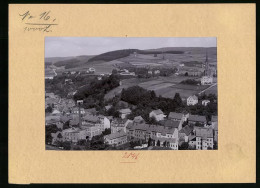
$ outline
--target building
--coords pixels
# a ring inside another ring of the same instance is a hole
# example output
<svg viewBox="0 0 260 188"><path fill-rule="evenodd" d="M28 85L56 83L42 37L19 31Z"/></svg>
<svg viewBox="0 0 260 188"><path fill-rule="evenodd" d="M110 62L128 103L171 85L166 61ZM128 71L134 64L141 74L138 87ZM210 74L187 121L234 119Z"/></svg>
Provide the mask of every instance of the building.
<svg viewBox="0 0 260 188"><path fill-rule="evenodd" d="M203 76L201 79L201 85L211 85L213 82L213 77L209 76Z"/></svg>
<svg viewBox="0 0 260 188"><path fill-rule="evenodd" d="M122 131L126 133L126 129L127 125L129 125L133 123L133 121L132 120L124 119L113 119L111 123L111 133L114 133Z"/></svg>
<svg viewBox="0 0 260 188"><path fill-rule="evenodd" d="M153 110L153 111L149 113L149 117L151 118L154 117L156 121L158 121L165 120L163 119L167 116L165 115L164 114L160 109L156 109L158 110Z"/></svg>
<svg viewBox="0 0 260 188"><path fill-rule="evenodd" d="M211 127L213 128L214 132L214 141L218 141L218 116L212 116L211 119Z"/></svg>
<svg viewBox="0 0 260 188"><path fill-rule="evenodd" d="M195 115L189 115L188 122L189 124L196 125L194 124L198 123L204 126L207 124L207 121L205 116Z"/></svg>
<svg viewBox="0 0 260 188"><path fill-rule="evenodd" d="M187 98L187 104L188 106L192 105L196 105L198 102L198 97L194 95Z"/></svg>
<svg viewBox="0 0 260 188"><path fill-rule="evenodd" d="M183 121L181 122L187 121L187 119L189 116L188 112L187 114L172 112L170 112L168 116L168 119L175 121Z"/></svg>
<svg viewBox="0 0 260 188"><path fill-rule="evenodd" d="M156 125L143 124L145 123L141 124L133 124L126 127L127 129L127 135L130 140L132 139L136 139L143 140L147 142L150 140L152 146L169 147L172 149L178 149L178 129L176 128L167 127Z"/></svg>
<svg viewBox="0 0 260 188"><path fill-rule="evenodd" d="M148 141L149 138L154 138L152 139L159 138L174 138L178 139L178 129L176 128L166 127L158 125L151 125L143 123L144 124L129 124L126 128L128 137L131 138L135 138L143 140Z"/></svg>
<svg viewBox="0 0 260 188"><path fill-rule="evenodd" d="M191 125L186 125L186 126L182 128L179 132L179 141L189 142L187 141L189 141L190 136L194 135L193 132L193 128L195 128ZM179 143L180 145L180 142Z"/></svg>
<svg viewBox="0 0 260 188"><path fill-rule="evenodd" d="M140 116L136 116L133 121L135 123L140 123L138 124L143 123L145 122L143 118Z"/></svg>
<svg viewBox="0 0 260 188"><path fill-rule="evenodd" d="M62 142L67 141L71 142L76 143L80 140L86 139L89 134L87 130L86 129L82 129L73 127L72 128L66 129L62 131L62 139L64 141Z"/></svg>
<svg viewBox="0 0 260 188"><path fill-rule="evenodd" d="M174 128L178 129L178 131L182 129L182 121L177 121L166 119L168 120L164 120L160 121L160 124L165 127L170 128Z"/></svg>
<svg viewBox="0 0 260 188"><path fill-rule="evenodd" d="M104 136L104 142L109 145L115 146L119 146L123 144L127 143L127 136L125 132L121 131L122 132L118 132L114 133Z"/></svg>
<svg viewBox="0 0 260 188"><path fill-rule="evenodd" d="M213 129L197 127L194 128L195 132L195 137L194 135L190 141L189 140L189 145L195 147L196 150L204 150L213 149L213 144L214 146L213 139Z"/></svg>
<svg viewBox="0 0 260 188"><path fill-rule="evenodd" d="M206 106L211 102L209 100L202 100L202 105Z"/></svg>
<svg viewBox="0 0 260 188"><path fill-rule="evenodd" d="M125 119L127 115L131 114L131 110L128 108L124 109L119 110L120 116L122 119Z"/></svg>

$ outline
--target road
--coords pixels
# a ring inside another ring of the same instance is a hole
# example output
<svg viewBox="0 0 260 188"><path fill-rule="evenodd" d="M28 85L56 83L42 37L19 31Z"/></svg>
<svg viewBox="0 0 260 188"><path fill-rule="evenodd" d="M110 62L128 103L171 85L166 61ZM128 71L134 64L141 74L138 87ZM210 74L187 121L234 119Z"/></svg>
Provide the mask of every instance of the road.
<svg viewBox="0 0 260 188"><path fill-rule="evenodd" d="M198 92L199 95L212 87L213 87L217 85L217 83L214 84L200 92L199 94Z"/></svg>

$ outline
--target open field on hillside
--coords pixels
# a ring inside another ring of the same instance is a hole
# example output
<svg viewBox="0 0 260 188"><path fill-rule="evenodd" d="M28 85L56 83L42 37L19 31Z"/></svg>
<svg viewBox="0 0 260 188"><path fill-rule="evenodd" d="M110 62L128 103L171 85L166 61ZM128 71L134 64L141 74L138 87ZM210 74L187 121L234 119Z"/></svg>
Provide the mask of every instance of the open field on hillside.
<svg viewBox="0 0 260 188"><path fill-rule="evenodd" d="M209 86L186 85L179 83L182 81L191 78L189 77L184 77L172 76L170 77L164 77L145 79L141 79L137 78L127 79L122 81L122 85L112 90L108 93L105 96L105 100L110 99L121 92L123 88L126 88L137 85L144 88L144 89L151 90L155 91L156 95L168 98L173 98L175 94L176 93L180 93L181 97L185 99L190 96L198 93L209 87ZM209 91L214 92L215 88L215 86L211 88L210 87Z"/></svg>

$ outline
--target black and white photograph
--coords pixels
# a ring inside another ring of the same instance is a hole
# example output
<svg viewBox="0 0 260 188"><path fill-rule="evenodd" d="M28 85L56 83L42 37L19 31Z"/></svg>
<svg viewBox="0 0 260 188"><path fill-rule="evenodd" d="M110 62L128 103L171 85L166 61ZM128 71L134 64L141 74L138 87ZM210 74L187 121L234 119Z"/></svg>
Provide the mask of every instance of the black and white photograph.
<svg viewBox="0 0 260 188"><path fill-rule="evenodd" d="M217 68L217 37L212 37L45 37L45 134L45 150L52 150L174 150L218 150L218 100L217 79L218 75Z"/></svg>

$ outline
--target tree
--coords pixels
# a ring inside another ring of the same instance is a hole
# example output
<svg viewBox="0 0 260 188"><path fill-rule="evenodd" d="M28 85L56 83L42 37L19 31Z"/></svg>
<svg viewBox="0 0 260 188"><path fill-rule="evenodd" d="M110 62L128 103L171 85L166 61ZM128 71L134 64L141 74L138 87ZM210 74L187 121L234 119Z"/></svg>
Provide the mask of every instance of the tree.
<svg viewBox="0 0 260 188"><path fill-rule="evenodd" d="M184 75L184 76L188 76L188 72L187 71Z"/></svg>
<svg viewBox="0 0 260 188"><path fill-rule="evenodd" d="M63 137L61 133L58 133L57 137L60 139Z"/></svg>
<svg viewBox="0 0 260 188"><path fill-rule="evenodd" d="M66 141L62 143L62 147L66 150L70 150L71 148L71 143L67 141Z"/></svg>
<svg viewBox="0 0 260 188"><path fill-rule="evenodd" d="M111 128L106 128L102 133L103 135L107 135L111 134Z"/></svg>
<svg viewBox="0 0 260 188"><path fill-rule="evenodd" d="M183 106L183 103L179 93L175 93L174 99L173 100L177 107L179 107Z"/></svg>
<svg viewBox="0 0 260 188"><path fill-rule="evenodd" d="M160 146L160 141L158 139L156 146Z"/></svg>
<svg viewBox="0 0 260 188"><path fill-rule="evenodd" d="M218 142L216 141L214 141L213 149L216 150L218 149Z"/></svg>
<svg viewBox="0 0 260 188"><path fill-rule="evenodd" d="M119 72L115 69L113 69L112 72L112 74L117 74Z"/></svg>
<svg viewBox="0 0 260 188"><path fill-rule="evenodd" d="M53 109L51 106L48 106L45 110L46 113L52 113Z"/></svg>
<svg viewBox="0 0 260 188"><path fill-rule="evenodd" d="M182 146L179 146L179 150L187 150L189 146L188 142L184 142L180 145Z"/></svg>
<svg viewBox="0 0 260 188"><path fill-rule="evenodd" d="M152 140L149 136L148 143L148 147L151 146L152 142L151 144Z"/></svg>
<svg viewBox="0 0 260 188"><path fill-rule="evenodd" d="M70 125L70 121L66 121L63 125L63 130L70 128L69 123Z"/></svg>

